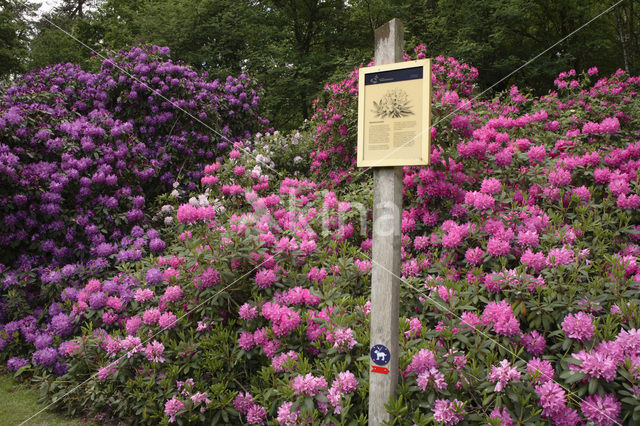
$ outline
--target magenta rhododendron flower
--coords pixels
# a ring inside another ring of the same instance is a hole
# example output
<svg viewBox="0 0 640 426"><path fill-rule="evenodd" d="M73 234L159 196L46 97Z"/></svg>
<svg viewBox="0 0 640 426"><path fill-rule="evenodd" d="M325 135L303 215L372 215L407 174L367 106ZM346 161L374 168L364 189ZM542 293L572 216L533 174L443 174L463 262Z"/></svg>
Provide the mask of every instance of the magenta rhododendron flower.
<svg viewBox="0 0 640 426"><path fill-rule="evenodd" d="M132 317L127 320L126 323L126 328L127 334L132 335L136 334L137 331L140 327L143 319L137 316L136 317Z"/></svg>
<svg viewBox="0 0 640 426"><path fill-rule="evenodd" d="M318 394L323 389L327 387L327 383L324 377L316 377L309 373L305 375L298 375L292 379L290 385L296 395L304 394L308 396L313 396Z"/></svg>
<svg viewBox="0 0 640 426"><path fill-rule="evenodd" d="M165 361L163 356L164 352L164 345L159 342L154 340L153 342L147 344L145 348L145 353L147 360L153 362L157 362L161 363Z"/></svg>
<svg viewBox="0 0 640 426"><path fill-rule="evenodd" d="M494 391L497 392L502 391L507 383L511 381L520 382L520 374L515 367L511 367L509 361L505 359L500 362L499 366L492 366L491 371L488 376L488 380L496 384Z"/></svg>
<svg viewBox="0 0 640 426"><path fill-rule="evenodd" d="M243 414L247 414L250 408L255 404L253 400L253 396L250 394L245 392L245 393L240 392L236 396L233 402L234 408L238 411Z"/></svg>
<svg viewBox="0 0 640 426"><path fill-rule="evenodd" d="M592 316L581 311L574 314L568 314L564 319L562 323L562 329L568 337L576 339L582 342L588 340L593 336L594 328L592 321Z"/></svg>
<svg viewBox="0 0 640 426"><path fill-rule="evenodd" d="M154 393L166 395L156 406L142 406L133 398L121 398L118 414L131 419L145 409L150 419L179 422L271 423L294 424L358 419L366 410L367 373L357 377L357 363L368 357L372 258L371 172L357 168L356 131L358 71L325 88L301 132L263 131L268 124L254 114L258 99L246 75L215 81L167 58L166 48L137 47L110 56L94 74L64 63L18 76L0 98L0 242L5 249L0 260L0 350L10 372L27 365L37 375L67 374L55 390L71 389L86 379L87 370L106 386L78 387L79 399L63 400L72 410L76 400L106 400L116 394ZM400 212L401 317L408 352L399 356L409 388L405 403L410 413L424 411L419 402L431 399L434 422L456 425L468 412L508 424L516 423L512 414L541 412L542 420L557 424L602 423L628 418L633 405L620 392L639 364L640 334L633 326L634 301L629 298L640 281L638 168L640 159L636 113L639 78L620 73L596 79L572 69L557 76L554 91L540 97L514 86L486 100L472 97L477 70L450 57L432 58L433 117L430 167L408 166L401 168L403 204ZM484 406L482 390L501 392L531 386L535 389L534 399L506 398ZM223 413L208 398L212 379L221 395L234 396L233 410ZM573 397L589 380L606 390L579 400ZM497 343L523 355L522 360L503 360ZM603 342L594 324L606 324L608 340ZM429 57L423 45L405 57ZM597 293L592 287L600 281L616 285ZM585 379L564 381L574 371ZM234 358L231 378L227 354ZM565 387L553 381L557 372Z"/></svg>
<svg viewBox="0 0 640 426"><path fill-rule="evenodd" d="M580 405L583 414L587 420L603 426L610 426L616 424L620 424L620 419L619 415L621 410L621 403L617 401L613 394L609 394L602 396L598 394L590 395L584 398Z"/></svg>
<svg viewBox="0 0 640 426"><path fill-rule="evenodd" d="M509 336L514 336L520 333L520 326L511 309L511 307L505 299L500 302L489 302L483 311L482 322L486 325L493 324L493 330L498 334Z"/></svg>
<svg viewBox="0 0 640 426"><path fill-rule="evenodd" d="M175 396L170 399L166 401L164 411L165 416L169 417L169 423L175 422L177 417L179 417L184 413L179 413L186 408L183 402L178 399Z"/></svg>
<svg viewBox="0 0 640 426"><path fill-rule="evenodd" d="M258 309L254 307L247 303L245 303L240 307L239 312L239 316L244 320L248 321L257 317L258 315Z"/></svg>
<svg viewBox="0 0 640 426"><path fill-rule="evenodd" d="M456 424L463 420L465 412L463 403L455 399L451 401L444 399L438 399L434 401L433 412L433 417L435 421L440 422L447 426Z"/></svg>
<svg viewBox="0 0 640 426"><path fill-rule="evenodd" d="M238 344L240 348L246 351L251 350L255 345L254 335L250 332L242 331L238 340Z"/></svg>
<svg viewBox="0 0 640 426"><path fill-rule="evenodd" d="M542 415L546 418L552 418L552 417L563 413L566 408L566 397L564 389L561 388L559 384L553 381L548 381L535 387L535 392L539 397L539 404L542 408Z"/></svg>
<svg viewBox="0 0 640 426"><path fill-rule="evenodd" d="M171 286L167 287L163 296L163 300L166 302L174 302L178 301L182 298L183 294L181 287L176 285L177 286Z"/></svg>
<svg viewBox="0 0 640 426"><path fill-rule="evenodd" d="M554 375L554 371L553 367L550 362L546 360L542 360L538 358L534 357L527 363L527 367L526 371L528 375L532 378L534 383L543 383L550 380L553 380Z"/></svg>
<svg viewBox="0 0 640 426"><path fill-rule="evenodd" d="M537 330L533 330L529 333L523 334L521 338L521 341L526 350L530 353L537 356L541 355L544 353L546 346L546 340Z"/></svg>
<svg viewBox="0 0 640 426"><path fill-rule="evenodd" d="M152 290L151 290L147 288L138 288L134 296L135 301L139 303L143 303L153 299L155 295Z"/></svg>
<svg viewBox="0 0 640 426"><path fill-rule="evenodd" d="M163 329L170 329L176 326L177 324L177 319L175 315L171 312L164 312L160 317L158 321L158 325Z"/></svg>
<svg viewBox="0 0 640 426"><path fill-rule="evenodd" d="M292 411L291 408L294 402L284 402L278 409L277 416L277 420L279 424L287 426L294 426L298 424L299 414L299 410Z"/></svg>
<svg viewBox="0 0 640 426"><path fill-rule="evenodd" d="M572 354L572 357L582 362L579 366L571 364L569 369L579 371L590 377L597 379L604 379L605 381L610 382L614 380L617 373L619 360L616 358L615 354L610 352L605 348L597 348L596 350L589 352L582 350L577 353Z"/></svg>
<svg viewBox="0 0 640 426"><path fill-rule="evenodd" d="M268 269L263 269L258 271L256 275L255 280L257 286L263 289L270 287L277 279L275 271Z"/></svg>
<svg viewBox="0 0 640 426"><path fill-rule="evenodd" d="M514 420L506 408L503 407L501 411L497 406L493 410L490 415L490 419L500 420L500 426L515 426L516 424Z"/></svg>
<svg viewBox="0 0 640 426"><path fill-rule="evenodd" d="M159 320L161 315L160 311L156 308L151 308L149 309L148 309L143 313L142 320L145 324L150 325L156 324Z"/></svg>
<svg viewBox="0 0 640 426"><path fill-rule="evenodd" d="M297 353L293 351L289 351L273 358L272 361L272 366L276 372L293 371L293 367L291 370L286 370L285 364L291 365L297 361L298 357Z"/></svg>

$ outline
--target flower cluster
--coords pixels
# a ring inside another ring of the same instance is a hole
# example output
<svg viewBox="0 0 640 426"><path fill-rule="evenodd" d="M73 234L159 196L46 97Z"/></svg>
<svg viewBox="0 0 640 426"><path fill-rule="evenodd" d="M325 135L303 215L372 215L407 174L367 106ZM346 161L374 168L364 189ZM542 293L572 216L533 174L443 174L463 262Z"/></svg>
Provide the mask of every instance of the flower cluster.
<svg viewBox="0 0 640 426"><path fill-rule="evenodd" d="M0 208L3 221L0 231L0 245L11 249L0 252L0 288L3 299L8 291L20 298L21 310L9 312L0 304L0 324L29 314L28 304L35 310L34 316L39 317L38 306L48 306L63 291L62 302L90 276L105 273L113 264L141 260L145 255L163 253L167 244L150 220L157 197L177 186L189 190L195 189L205 163L226 151L233 141L263 128L265 122L254 114L260 99L247 75L214 81L168 58L169 48L146 46L109 54L97 73L91 73L71 64L57 64L33 71L17 79L0 97ZM107 293L103 292L81 300L80 307L100 308L107 303ZM63 336L71 332L72 324L59 317L50 330ZM37 355L38 363L48 363L52 356Z"/></svg>
<svg viewBox="0 0 640 426"><path fill-rule="evenodd" d="M126 187L115 170L103 171L96 181L106 199L92 192L95 205L124 210L114 217L114 223L96 213L69 239L83 241L115 226L115 219L127 230L116 239L96 237L86 247L93 276L81 276L86 258L37 271L60 302L18 316L21 300L0 300L0 354L11 370L53 371L66 377L49 388L50 399L96 373L101 386L78 387L93 410L107 412L117 392L141 398L122 399L121 412L124 418L146 410L157 420L196 423L340 424L366 418L366 379L370 376L371 173L355 170L356 74L326 88L326 104L316 101L316 114L302 130L288 136L277 133L238 138L245 128L219 131L230 137L229 144L191 122L125 76L113 80L117 88L126 90L85 120L67 115L52 131L79 154L99 140L112 142L116 164L118 142L135 152L127 177L130 195L113 195ZM638 169L640 166L637 120L639 79L620 72L593 82L595 72L559 76L557 90L537 99L514 88L487 101L472 98L474 69L451 58L433 60L433 129L430 167L403 167L403 208L401 213L399 365L402 405L387 405L391 414L407 424L437 422L448 425L464 421L513 424L524 412L530 421L561 424L639 422L633 399L640 395L640 342L636 328L640 306L634 297L640 282ZM213 108L227 101L238 118L246 100L245 77L200 92L192 77L178 77L181 65L172 63L153 72L169 72L154 82L150 57L138 58L137 74L147 86L168 90L185 108L226 122L222 109ZM154 151L146 153L152 140L170 156L202 141L204 154L193 151L175 189L170 178L157 200L146 193L145 159L157 160L159 169L170 168ZM40 216L56 209L57 192L40 185L40 203L7 194L8 226L26 226L32 204ZM14 290L45 259L22 258L21 265L2 266L3 286ZM149 206L162 206L159 219L172 218L163 233L150 233L145 218ZM3 128L16 132L19 139L23 111L15 104L2 112ZM125 246L132 247L116 272L98 272L96 265L109 264ZM1 170L12 176L15 151L0 151ZM47 177L52 165L28 167L22 179ZM61 239L41 241L45 252L55 255ZM143 117L132 114L144 94ZM25 286L25 294L36 304L39 295ZM424 45L406 57L425 57ZM194 106L186 92L201 93ZM105 74L115 76L118 69L106 66ZM118 118L121 133L110 134ZM101 85L76 83L83 90Z"/></svg>

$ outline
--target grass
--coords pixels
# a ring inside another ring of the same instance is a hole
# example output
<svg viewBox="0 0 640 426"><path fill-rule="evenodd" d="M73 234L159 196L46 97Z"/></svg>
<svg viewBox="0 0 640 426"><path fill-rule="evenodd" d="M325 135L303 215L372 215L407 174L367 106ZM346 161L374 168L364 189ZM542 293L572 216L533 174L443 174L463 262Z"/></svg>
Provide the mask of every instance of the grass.
<svg viewBox="0 0 640 426"><path fill-rule="evenodd" d="M20 425L26 420L44 408L44 405L38 403L38 391L24 384L18 383L10 376L0 374L0 417L0 425ZM27 426L40 426L51 425L62 426L89 425L91 423L78 419L73 419L54 413L48 411L44 411L24 425Z"/></svg>

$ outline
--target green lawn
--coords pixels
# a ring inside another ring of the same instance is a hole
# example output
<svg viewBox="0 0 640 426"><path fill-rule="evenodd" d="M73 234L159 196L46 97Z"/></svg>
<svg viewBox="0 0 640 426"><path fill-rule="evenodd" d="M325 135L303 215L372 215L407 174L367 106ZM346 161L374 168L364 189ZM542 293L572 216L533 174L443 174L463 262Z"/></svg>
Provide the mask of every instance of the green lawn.
<svg viewBox="0 0 640 426"><path fill-rule="evenodd" d="M10 376L0 374L0 425L7 425L16 426L21 425L24 421L44 408L44 405L37 403L38 395L38 391L26 385L18 383ZM75 419L71 419L46 411L44 411L24 425L27 426L38 426L53 425L60 426L87 425L92 423Z"/></svg>

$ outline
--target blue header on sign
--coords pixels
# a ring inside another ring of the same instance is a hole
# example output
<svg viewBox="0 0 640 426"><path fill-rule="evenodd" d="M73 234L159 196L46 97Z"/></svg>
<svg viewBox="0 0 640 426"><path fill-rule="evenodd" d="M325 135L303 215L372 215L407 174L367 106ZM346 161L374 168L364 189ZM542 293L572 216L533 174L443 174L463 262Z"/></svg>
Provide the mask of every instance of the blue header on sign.
<svg viewBox="0 0 640 426"><path fill-rule="evenodd" d="M386 83L404 81L418 79L423 79L423 67L414 67L412 68L406 68L395 70L378 72L365 74L365 85L369 85Z"/></svg>

